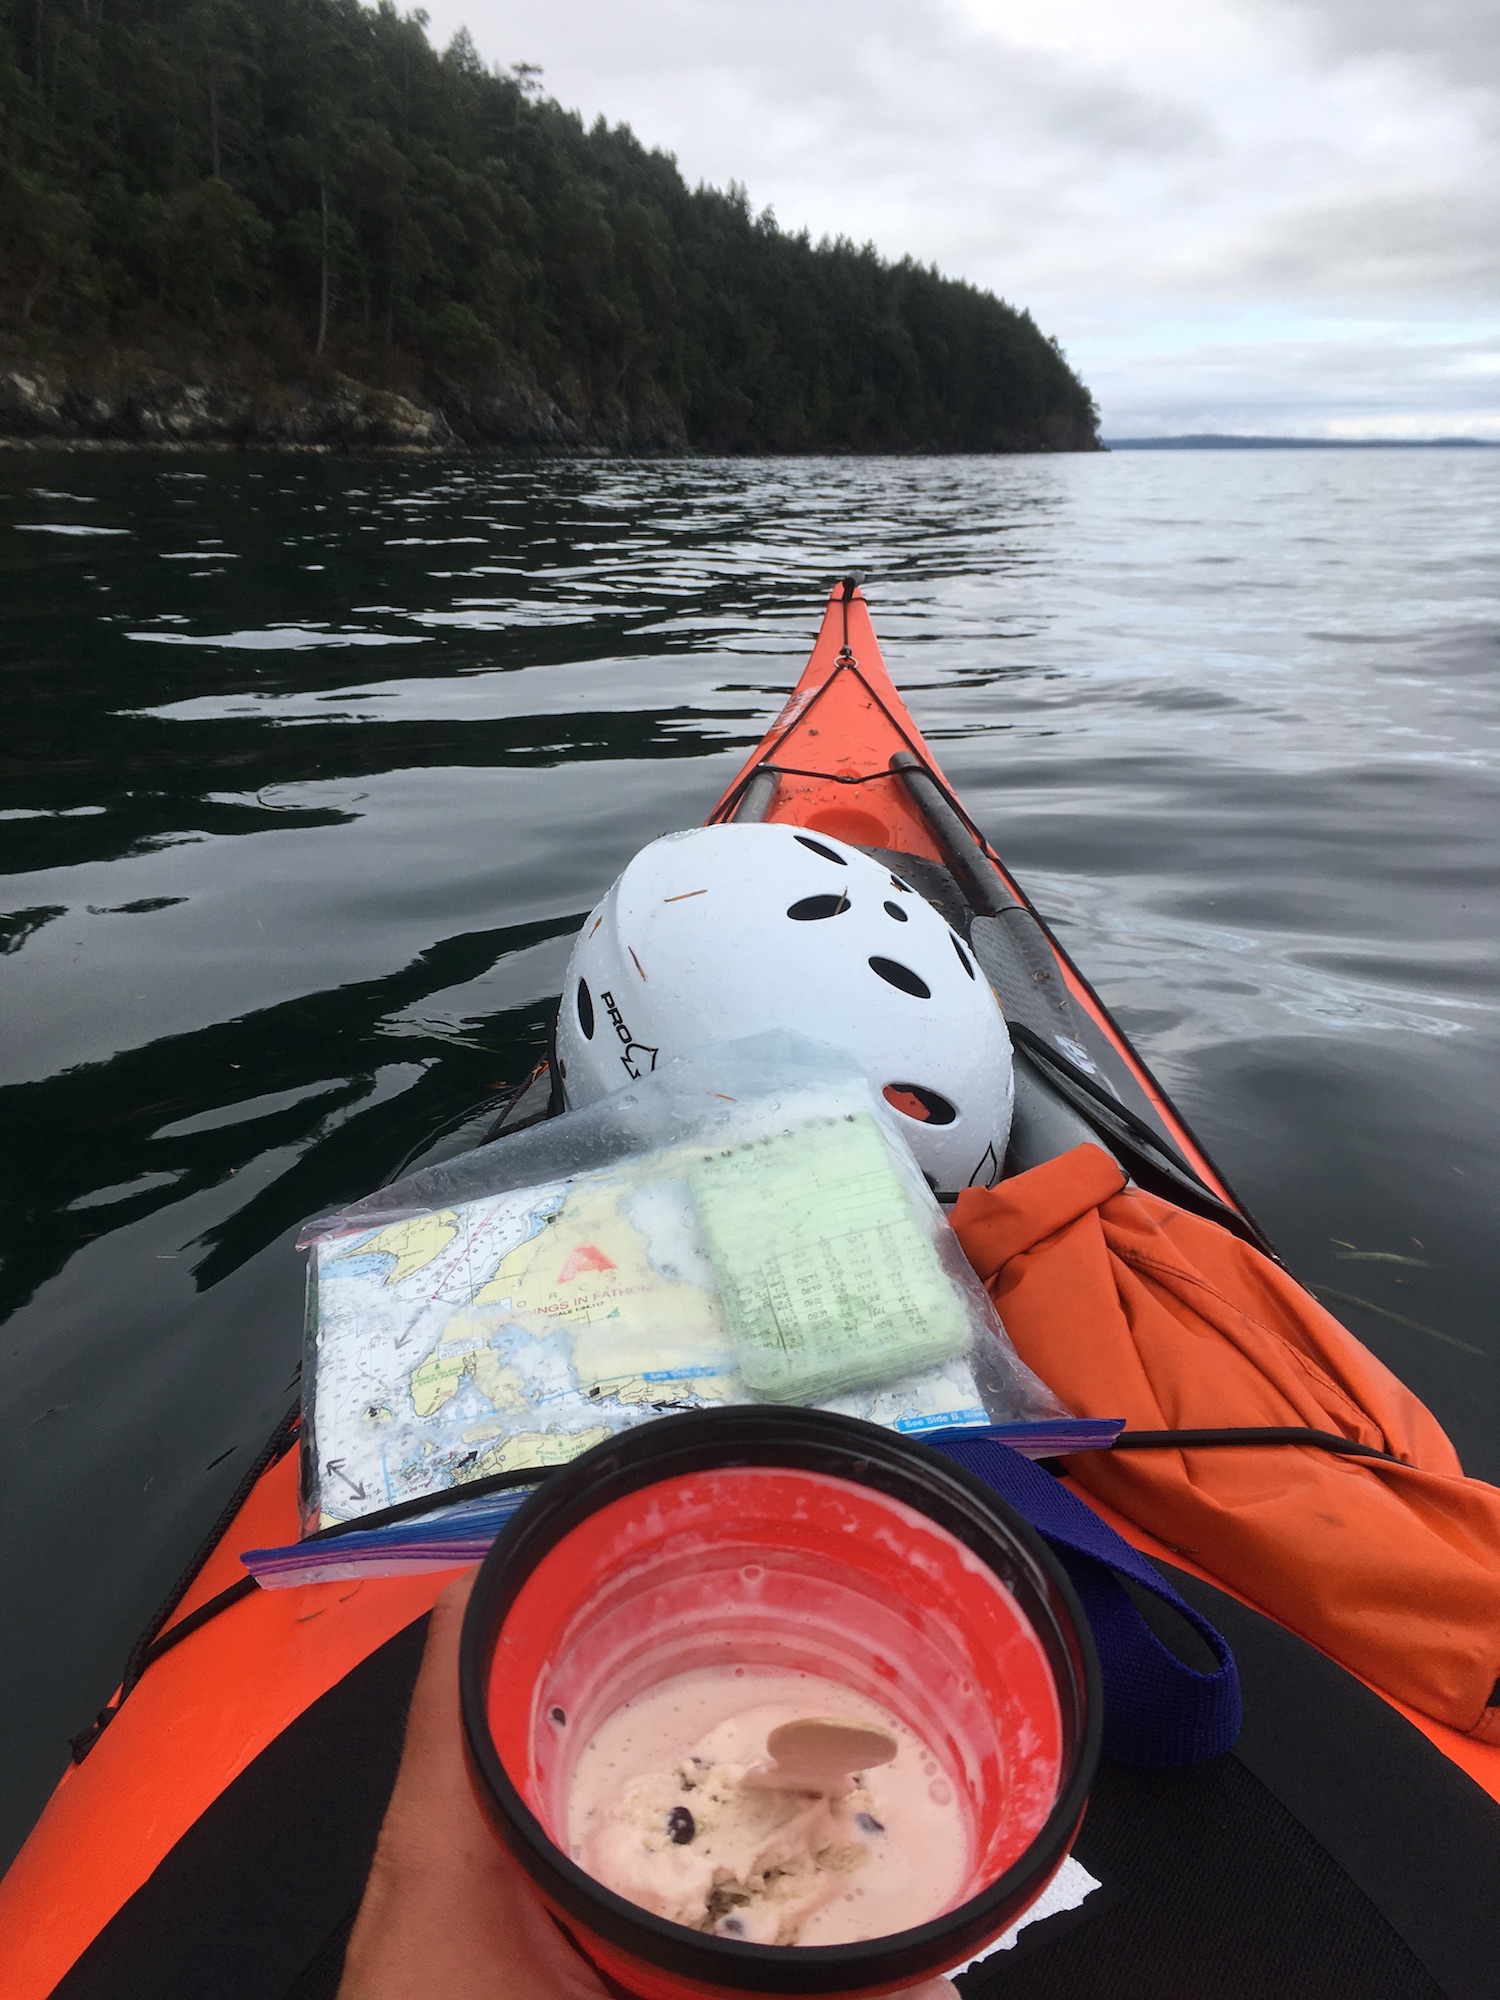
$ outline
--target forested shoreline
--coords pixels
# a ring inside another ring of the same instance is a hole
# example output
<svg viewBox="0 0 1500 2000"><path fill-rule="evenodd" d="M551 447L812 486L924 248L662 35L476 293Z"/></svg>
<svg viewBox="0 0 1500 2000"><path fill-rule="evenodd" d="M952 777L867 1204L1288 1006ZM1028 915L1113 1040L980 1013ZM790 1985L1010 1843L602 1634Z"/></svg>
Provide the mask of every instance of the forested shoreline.
<svg viewBox="0 0 1500 2000"><path fill-rule="evenodd" d="M673 159L601 120L591 127L543 95L529 67L490 71L462 33L441 54L427 42L424 17L348 0L0 0L0 436L135 441L728 452L1077 450L1097 448L1097 415L1088 391L1027 313L909 260L893 264L847 241L813 243L754 210L744 190L688 189Z"/></svg>

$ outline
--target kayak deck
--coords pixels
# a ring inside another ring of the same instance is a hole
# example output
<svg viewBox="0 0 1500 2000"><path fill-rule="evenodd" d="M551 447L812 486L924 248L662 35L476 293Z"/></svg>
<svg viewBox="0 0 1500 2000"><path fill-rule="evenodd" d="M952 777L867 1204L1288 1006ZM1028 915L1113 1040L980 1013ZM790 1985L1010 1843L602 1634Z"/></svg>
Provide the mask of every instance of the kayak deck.
<svg viewBox="0 0 1500 2000"><path fill-rule="evenodd" d="M338 1926L352 1911L388 1785L423 1618L446 1574L307 1585L271 1592L245 1588L240 1551L294 1541L298 1531L296 1452L287 1449L262 1472L162 1629L168 1641L59 1787L0 1889L5 2000L132 1991L128 1965L157 1963L163 1993L204 1989L204 1943L180 1987L167 1976L171 1914L238 1824L259 1826L294 1878L283 1882L270 1861L245 1876L267 1908L258 1929L276 1933L214 1972L213 1991L314 1996L321 1952L337 1986ZM710 817L772 820L866 848L928 896L968 940L1003 1004L1016 1044L1016 1116L1007 1171L1019 1171L1087 1139L1111 1149L1135 1182L1269 1247L1203 1148L960 805L888 677L862 595L846 584L832 594L810 662L782 711ZM1259 1694L1267 1707L1303 1684L1359 1720L1349 1783L1370 1754L1401 1766L1432 1814L1464 1832L1465 1852L1500 1869L1500 1751L1474 1742L1391 1703L1248 1609L1251 1653L1270 1650ZM1112 1803L1090 1814L1100 1839L1125 1840L1132 1813L1145 1813L1139 1774L1109 1778ZM293 1828L300 1803L342 1783L347 1824L313 1813L322 1850ZM511 1131L554 1108L545 1068L508 1107L500 1127ZM210 1894L212 1919L229 1939L248 1888L231 1888L221 1865ZM1113 1524L1150 1554L1185 1569L1184 1594L1214 1581L1123 1520ZM1188 1774L1169 1773L1183 1827L1231 1810L1221 1783L1217 1805L1185 1804ZM1421 1998L1450 1988L1398 1982L1364 1989ZM316 1896L297 1890L318 1850L328 1859ZM1235 1601L1210 1587L1213 1619L1232 1624ZM1239 1904L1224 1899L1204 1921L1234 1927ZM1446 1838L1436 1843L1450 1874L1465 1871ZM244 1804L258 1785L271 1802L262 1810ZM349 1777L351 1735L365 1778ZM1256 1676L1246 1674L1248 1715Z"/></svg>

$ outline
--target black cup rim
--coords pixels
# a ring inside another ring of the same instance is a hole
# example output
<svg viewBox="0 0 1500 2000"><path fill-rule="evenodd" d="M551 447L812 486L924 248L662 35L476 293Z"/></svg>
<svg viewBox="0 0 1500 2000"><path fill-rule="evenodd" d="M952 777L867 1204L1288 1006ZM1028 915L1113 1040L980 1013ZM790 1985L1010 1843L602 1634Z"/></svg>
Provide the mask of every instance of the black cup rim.
<svg viewBox="0 0 1500 2000"><path fill-rule="evenodd" d="M1103 1713L1098 1662L1086 1617L1063 1567L1030 1522L965 1468L909 1438L858 1419L812 1410L750 1406L662 1417L606 1441L550 1476L507 1525L481 1567L469 1600L460 1645L460 1698L467 1756L480 1800L496 1831L552 1904L598 1938L638 1961L707 1985L747 1992L838 1993L939 1974L994 1938L1012 1907L1018 1916L1061 1863L1081 1821L1099 1757ZM487 1722L489 1665L503 1619L535 1565L589 1514L643 1486L712 1468L776 1464L853 1480L906 1503L951 1532L1002 1578L1037 1631L1057 1683L1063 1730L1063 1783L1037 1838L1002 1876L952 1911L907 1931L840 1945L772 1946L709 1936L657 1916L607 1888L559 1850L505 1771ZM1010 1575L995 1565L997 1531L1014 1568Z"/></svg>

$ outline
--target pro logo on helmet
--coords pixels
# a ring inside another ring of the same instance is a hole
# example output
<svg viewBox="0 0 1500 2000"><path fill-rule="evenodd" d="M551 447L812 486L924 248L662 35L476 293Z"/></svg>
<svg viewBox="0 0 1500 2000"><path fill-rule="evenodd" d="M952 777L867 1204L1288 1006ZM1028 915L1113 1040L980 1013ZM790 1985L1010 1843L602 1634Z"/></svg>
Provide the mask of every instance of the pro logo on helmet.
<svg viewBox="0 0 1500 2000"><path fill-rule="evenodd" d="M659 1050L634 1040L611 991L602 991L600 997L623 1048L621 1060L628 1076L634 1081L655 1069ZM642 1058L649 1058L643 1065Z"/></svg>

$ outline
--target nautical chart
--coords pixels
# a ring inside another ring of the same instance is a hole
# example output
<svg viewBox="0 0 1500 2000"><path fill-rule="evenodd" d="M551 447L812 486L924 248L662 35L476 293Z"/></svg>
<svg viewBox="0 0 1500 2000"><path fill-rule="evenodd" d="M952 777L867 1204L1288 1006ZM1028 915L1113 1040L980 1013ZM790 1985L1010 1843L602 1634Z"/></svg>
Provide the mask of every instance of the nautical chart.
<svg viewBox="0 0 1500 2000"><path fill-rule="evenodd" d="M327 1525L470 1479L563 1462L641 1414L732 1397L734 1364L708 1270L692 1241L684 1187L591 1176L474 1202L314 1245L310 1305L314 1445L320 1515Z"/></svg>
<svg viewBox="0 0 1500 2000"><path fill-rule="evenodd" d="M477 1200L314 1244L309 1290L311 1526L347 1521L487 1475L558 1465L628 1425L679 1409L749 1400L685 1159L675 1174L657 1160ZM959 1355L901 1378L850 1390L824 1405L908 1431L987 1419L968 1363Z"/></svg>

